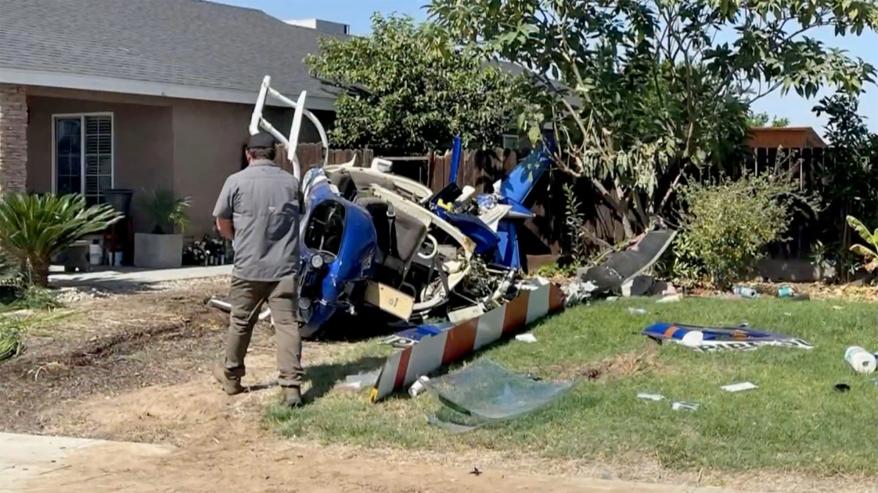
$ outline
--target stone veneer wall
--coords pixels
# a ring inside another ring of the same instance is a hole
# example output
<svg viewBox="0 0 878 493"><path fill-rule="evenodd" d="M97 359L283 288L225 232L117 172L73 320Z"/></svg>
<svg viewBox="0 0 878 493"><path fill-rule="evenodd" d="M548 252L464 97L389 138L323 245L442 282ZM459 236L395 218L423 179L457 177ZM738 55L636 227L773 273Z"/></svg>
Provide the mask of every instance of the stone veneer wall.
<svg viewBox="0 0 878 493"><path fill-rule="evenodd" d="M0 193L7 192L24 192L26 187L27 167L27 138L28 112L25 88L20 86L0 84Z"/></svg>

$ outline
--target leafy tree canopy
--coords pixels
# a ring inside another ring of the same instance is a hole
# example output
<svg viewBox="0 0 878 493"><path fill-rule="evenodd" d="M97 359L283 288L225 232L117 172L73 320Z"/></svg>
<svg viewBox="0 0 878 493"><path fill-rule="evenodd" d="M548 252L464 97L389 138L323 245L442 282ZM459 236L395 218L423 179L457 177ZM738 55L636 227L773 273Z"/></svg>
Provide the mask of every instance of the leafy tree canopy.
<svg viewBox="0 0 878 493"><path fill-rule="evenodd" d="M752 102L776 90L812 97L827 84L847 93L858 93L874 76L876 68L809 35L815 29L830 28L838 35L859 35L878 26L878 6L874 1L828 0L470 0L433 0L429 8L433 19L465 45L529 69L543 84L546 104L526 117L532 125L549 118L558 130L560 169L589 180L626 224L626 233L645 226L655 214L661 214L677 187L700 168L730 160L746 136L746 118Z"/></svg>
<svg viewBox="0 0 878 493"><path fill-rule="evenodd" d="M512 123L517 112L518 92L522 87L513 76L475 56L461 54L443 31L430 24L416 25L410 17L384 17L376 13L372 18L372 36L322 40L320 54L306 59L314 75L344 89L337 101L337 123L331 134L334 145L345 147L367 146L384 150L403 152L424 152L431 149L448 148L454 135L459 133L468 147L491 146Z"/></svg>
<svg viewBox="0 0 878 493"><path fill-rule="evenodd" d="M748 127L765 127L769 126L777 128L786 127L790 126L790 120L785 117L780 117L776 116L772 117L766 112L754 113L751 112L747 119L747 123Z"/></svg>

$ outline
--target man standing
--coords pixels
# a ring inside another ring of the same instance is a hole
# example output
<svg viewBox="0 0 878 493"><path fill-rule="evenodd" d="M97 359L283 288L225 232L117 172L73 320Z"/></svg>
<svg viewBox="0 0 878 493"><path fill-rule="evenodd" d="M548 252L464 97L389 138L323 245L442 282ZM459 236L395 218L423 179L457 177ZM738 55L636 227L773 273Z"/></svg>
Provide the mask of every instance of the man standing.
<svg viewBox="0 0 878 493"><path fill-rule="evenodd" d="M228 395L243 392L241 380L245 373L244 360L261 307L266 301L272 313L277 349L278 382L283 390L284 404L295 408L302 404L300 388L302 378L300 324L295 314L297 301L296 274L298 263L299 204L297 179L273 163L276 142L270 134L260 133L250 137L246 152L248 166L227 178L218 199L213 213L219 233L225 238L233 240L235 258L230 291L231 314L225 345L224 361L213 369L213 374Z"/></svg>

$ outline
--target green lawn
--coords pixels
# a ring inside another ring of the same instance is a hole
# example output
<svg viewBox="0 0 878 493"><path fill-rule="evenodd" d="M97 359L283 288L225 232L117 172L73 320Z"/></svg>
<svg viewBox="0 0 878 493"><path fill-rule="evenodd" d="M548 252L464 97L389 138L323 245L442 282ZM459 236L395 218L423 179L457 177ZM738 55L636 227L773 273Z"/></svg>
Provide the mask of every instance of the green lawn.
<svg viewBox="0 0 878 493"><path fill-rule="evenodd" d="M595 381L584 377L571 393L544 410L500 426L457 435L429 426L424 418L439 407L432 395L411 399L406 395L370 405L365 394L330 392L303 409L290 412L272 408L267 419L283 434L365 446L388 446L442 450L487 449L513 450L548 458L585 459L644 456L658 459L663 466L679 469L710 468L729 471L757 469L790 470L820 474L851 473L878 474L878 387L873 382L878 375L856 376L843 361L844 347L855 344L878 351L878 306L864 303L783 301L768 299L749 301L690 299L669 305L634 299L576 307L535 326L536 344L509 341L480 354L515 370L537 373L545 378L602 372ZM765 347L751 352L702 354L672 344L659 347L639 334L644 325L659 320L701 324L737 324L747 320L751 326L798 336L817 346L810 350ZM316 369L311 378L337 376L386 351L371 340L352 350L345 361ZM669 402L644 402L635 397L638 391L664 394L671 399L700 402L698 412L672 411ZM742 381L755 382L760 389L734 394L723 392L719 386ZM852 391L842 394L832 388L838 382L848 382ZM630 315L626 307L646 307L648 315Z"/></svg>

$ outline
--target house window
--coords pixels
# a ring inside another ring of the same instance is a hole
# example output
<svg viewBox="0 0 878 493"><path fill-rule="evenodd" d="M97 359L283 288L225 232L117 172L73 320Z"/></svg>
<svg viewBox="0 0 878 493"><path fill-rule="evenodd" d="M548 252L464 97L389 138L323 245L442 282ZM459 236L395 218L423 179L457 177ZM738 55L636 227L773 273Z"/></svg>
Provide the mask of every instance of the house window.
<svg viewBox="0 0 878 493"><path fill-rule="evenodd" d="M113 187L113 114L83 114L79 115L54 115L54 191L59 194L82 193L86 198L87 202L91 204L103 202L103 192Z"/></svg>

